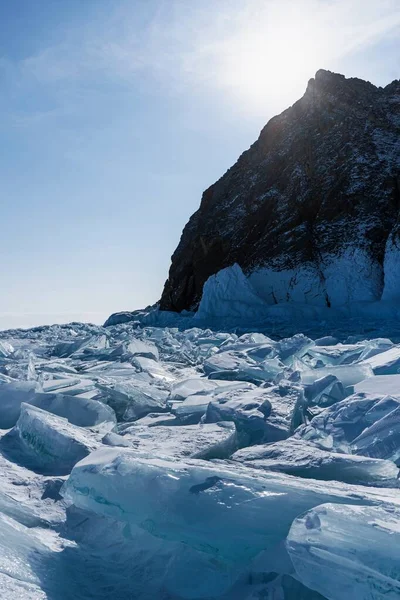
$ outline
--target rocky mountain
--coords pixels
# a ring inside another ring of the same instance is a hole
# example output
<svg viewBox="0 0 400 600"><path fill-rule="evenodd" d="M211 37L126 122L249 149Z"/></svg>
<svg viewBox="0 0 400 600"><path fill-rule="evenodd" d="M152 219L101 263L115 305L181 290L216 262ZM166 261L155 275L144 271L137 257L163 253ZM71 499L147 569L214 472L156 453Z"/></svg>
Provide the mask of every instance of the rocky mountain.
<svg viewBox="0 0 400 600"><path fill-rule="evenodd" d="M400 186L400 80L394 81L383 89L363 80L321 70L309 82L304 96L291 107L269 121L256 141L220 179L203 193L200 207L185 227L179 244L172 257L172 263L160 304L160 309L176 311L197 308L205 282L212 274L238 263L258 295L269 304L290 301L335 306L354 301L392 300L400 296L400 239L399 230Z"/></svg>

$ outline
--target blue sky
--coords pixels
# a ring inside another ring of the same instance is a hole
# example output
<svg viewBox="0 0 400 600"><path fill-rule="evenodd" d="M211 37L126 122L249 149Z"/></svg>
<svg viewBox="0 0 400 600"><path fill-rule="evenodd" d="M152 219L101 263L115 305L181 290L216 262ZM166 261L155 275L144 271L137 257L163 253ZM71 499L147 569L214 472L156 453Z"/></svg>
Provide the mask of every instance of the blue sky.
<svg viewBox="0 0 400 600"><path fill-rule="evenodd" d="M396 0L66 0L18 0L0 3L0 124L2 143L0 147L1 227L0 245L2 293L0 297L0 328L79 320L102 322L111 312L142 307L158 300L183 226L199 204L202 191L216 180L256 138L266 121L299 98L316 69L325 68L385 85L400 75L400 4Z"/></svg>

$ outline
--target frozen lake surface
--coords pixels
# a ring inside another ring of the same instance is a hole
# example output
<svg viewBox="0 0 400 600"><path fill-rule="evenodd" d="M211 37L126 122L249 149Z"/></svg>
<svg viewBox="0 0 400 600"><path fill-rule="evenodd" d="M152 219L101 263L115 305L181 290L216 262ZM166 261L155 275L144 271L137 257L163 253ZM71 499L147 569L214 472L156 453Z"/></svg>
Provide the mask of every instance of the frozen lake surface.
<svg viewBox="0 0 400 600"><path fill-rule="evenodd" d="M314 308L276 306L256 324L242 318L163 313L151 309L112 316L107 327L79 323L0 332L0 598L28 600L176 600L188 599L211 600L397 600L400 596L400 358L400 324L387 307L385 319L373 312L351 315Z"/></svg>

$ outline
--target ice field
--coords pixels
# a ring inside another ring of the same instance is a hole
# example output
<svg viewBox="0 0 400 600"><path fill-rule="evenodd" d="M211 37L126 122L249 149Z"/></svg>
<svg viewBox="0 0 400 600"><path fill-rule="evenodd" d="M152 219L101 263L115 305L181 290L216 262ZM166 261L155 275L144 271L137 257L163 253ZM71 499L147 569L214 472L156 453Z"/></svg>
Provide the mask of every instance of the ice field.
<svg viewBox="0 0 400 600"><path fill-rule="evenodd" d="M282 332L250 331L204 325L200 318L140 312L130 321L104 327L76 323L0 332L0 597L9 600L151 600L218 600L394 600L400 598L400 345L397 337L368 335L368 331L345 333L340 324L320 323L321 337L313 333L289 335L289 325Z"/></svg>

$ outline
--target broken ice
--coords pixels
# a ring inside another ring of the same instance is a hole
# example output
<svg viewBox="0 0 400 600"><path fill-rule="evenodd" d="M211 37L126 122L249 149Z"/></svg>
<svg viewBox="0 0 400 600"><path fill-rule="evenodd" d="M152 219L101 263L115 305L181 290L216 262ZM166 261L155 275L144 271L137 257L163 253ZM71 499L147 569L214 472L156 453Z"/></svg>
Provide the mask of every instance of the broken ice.
<svg viewBox="0 0 400 600"><path fill-rule="evenodd" d="M139 600L258 600L263 597L284 600L344 600L350 588L354 598L398 596L398 577L390 565L396 563L396 527L400 527L398 466L400 461L398 345L383 337L373 340L321 335L270 336L268 332L217 331L198 327L202 319L142 311L136 319L105 328L79 324L0 334L0 544L2 552L0 597L42 600L57 598L62 588L65 600L124 600L133 596ZM234 285L222 282L236 303ZM374 540L364 553L360 539ZM154 326L161 318L172 326ZM335 547L334 526L341 542Z"/></svg>

